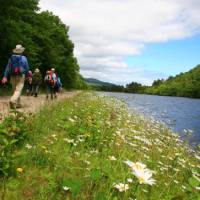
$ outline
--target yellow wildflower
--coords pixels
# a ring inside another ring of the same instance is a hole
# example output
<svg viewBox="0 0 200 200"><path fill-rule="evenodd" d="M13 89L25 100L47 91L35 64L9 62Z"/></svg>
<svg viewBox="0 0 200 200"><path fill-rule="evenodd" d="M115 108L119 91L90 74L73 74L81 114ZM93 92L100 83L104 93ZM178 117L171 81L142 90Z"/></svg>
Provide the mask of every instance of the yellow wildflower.
<svg viewBox="0 0 200 200"><path fill-rule="evenodd" d="M45 151L46 155L48 152L48 150L46 148Z"/></svg>
<svg viewBox="0 0 200 200"><path fill-rule="evenodd" d="M15 170L19 173L23 173L23 168L18 168Z"/></svg>

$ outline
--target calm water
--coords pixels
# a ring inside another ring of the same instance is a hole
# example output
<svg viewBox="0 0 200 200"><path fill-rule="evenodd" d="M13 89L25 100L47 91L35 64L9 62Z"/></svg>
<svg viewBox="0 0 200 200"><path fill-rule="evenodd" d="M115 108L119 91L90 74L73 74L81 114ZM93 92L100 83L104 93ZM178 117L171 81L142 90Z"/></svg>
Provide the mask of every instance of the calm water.
<svg viewBox="0 0 200 200"><path fill-rule="evenodd" d="M191 144L196 145L200 143L200 99L194 99L178 97L169 97L150 95L130 94L124 93L120 93L104 92L103 95L109 96L116 97L125 101L131 110L133 109L142 114L148 117L152 117L157 120L163 122L170 128L174 131L178 133L185 140L187 135L188 131L192 130L193 132L192 137L189 139Z"/></svg>

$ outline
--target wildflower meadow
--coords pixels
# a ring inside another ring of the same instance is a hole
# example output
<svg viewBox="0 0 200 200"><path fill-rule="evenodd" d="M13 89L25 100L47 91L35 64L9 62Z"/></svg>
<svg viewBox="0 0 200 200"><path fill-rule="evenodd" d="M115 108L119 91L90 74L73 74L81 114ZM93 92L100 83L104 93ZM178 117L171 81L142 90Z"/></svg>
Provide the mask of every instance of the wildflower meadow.
<svg viewBox="0 0 200 200"><path fill-rule="evenodd" d="M126 105L122 102L113 98L101 97L89 92L85 92L71 99L55 104L48 108L44 108L37 114L26 119L18 113L15 113L6 119L0 126L1 141L0 142L0 173L1 177L0 188L0 195L2 200L23 200L27 199L34 200L116 200L200 200L200 156L199 149L194 150L181 140L177 134L173 133L163 125L154 120L149 120L138 114L129 112ZM15 127L10 130L11 119Z"/></svg>

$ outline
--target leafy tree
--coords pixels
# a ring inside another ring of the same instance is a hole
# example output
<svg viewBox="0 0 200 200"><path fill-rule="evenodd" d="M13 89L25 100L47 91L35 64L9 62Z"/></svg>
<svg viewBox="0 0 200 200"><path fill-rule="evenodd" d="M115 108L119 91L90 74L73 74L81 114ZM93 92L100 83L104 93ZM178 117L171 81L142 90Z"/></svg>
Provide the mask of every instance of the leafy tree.
<svg viewBox="0 0 200 200"><path fill-rule="evenodd" d="M137 93L143 93L146 86L144 86L141 84L136 82L132 82L132 83L126 85L126 91L125 89L126 92Z"/></svg>
<svg viewBox="0 0 200 200"><path fill-rule="evenodd" d="M158 86L164 82L164 80L162 79L157 79L159 80L155 80L152 85L153 86Z"/></svg>
<svg viewBox="0 0 200 200"><path fill-rule="evenodd" d="M2 77L2 73L12 52L11 50L15 47L16 44L21 44L26 47L25 53L27 56L29 61L30 67L32 70L37 67L39 67L43 75L45 74L46 70L54 67L60 76L63 83L66 88L75 88L80 86L84 87L83 79L79 73L79 66L77 60L74 56L73 52L74 46L68 35L69 27L64 24L59 18L52 13L48 11L44 12L39 12L38 4L38 0L0 0L0 14L1 12L0 19L1 23L0 30L0 65L3 66L0 70L0 74Z"/></svg>

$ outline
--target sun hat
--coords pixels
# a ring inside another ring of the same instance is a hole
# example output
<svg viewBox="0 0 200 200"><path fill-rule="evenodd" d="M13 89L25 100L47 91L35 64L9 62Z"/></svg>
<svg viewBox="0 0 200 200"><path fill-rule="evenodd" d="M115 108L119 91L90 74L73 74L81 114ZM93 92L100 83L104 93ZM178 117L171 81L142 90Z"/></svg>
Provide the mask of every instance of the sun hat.
<svg viewBox="0 0 200 200"><path fill-rule="evenodd" d="M14 50L13 48L13 53L20 54L22 54L23 53L25 49L21 44L17 44L15 48Z"/></svg>
<svg viewBox="0 0 200 200"><path fill-rule="evenodd" d="M55 71L55 68L51 68L51 71Z"/></svg>
<svg viewBox="0 0 200 200"><path fill-rule="evenodd" d="M36 74L37 73L40 71L37 67L35 70Z"/></svg>

